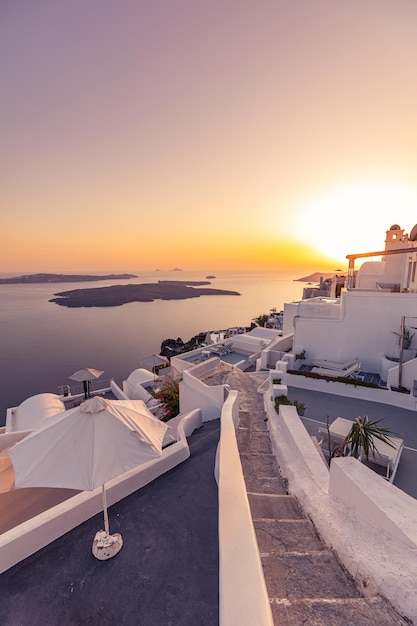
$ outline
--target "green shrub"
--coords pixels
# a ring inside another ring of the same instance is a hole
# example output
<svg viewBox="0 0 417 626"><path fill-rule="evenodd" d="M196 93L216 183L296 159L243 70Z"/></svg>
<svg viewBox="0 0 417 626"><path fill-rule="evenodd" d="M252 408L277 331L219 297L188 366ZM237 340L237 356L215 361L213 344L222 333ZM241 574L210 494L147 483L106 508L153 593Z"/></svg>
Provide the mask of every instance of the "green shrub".
<svg viewBox="0 0 417 626"><path fill-rule="evenodd" d="M305 404L297 400L292 401L288 399L288 397L284 395L276 396L274 402L275 409L278 414L279 410L279 405L288 405L295 406L299 415L304 415L305 410L306 408Z"/></svg>
<svg viewBox="0 0 417 626"><path fill-rule="evenodd" d="M291 402L286 395L280 395L275 398L275 404L282 404L289 405L293 404Z"/></svg>
<svg viewBox="0 0 417 626"><path fill-rule="evenodd" d="M299 415L302 416L304 415L306 408L305 402L304 404L303 402L296 400L295 399L293 403L296 408Z"/></svg>
<svg viewBox="0 0 417 626"><path fill-rule="evenodd" d="M304 376L308 378L320 380L325 380L329 382L339 382L350 385L357 386L367 387L379 389L385 389L387 388L381 387L377 384L356 379L342 376L334 376L322 375L315 372L303 370L288 370L288 373L291 374Z"/></svg>

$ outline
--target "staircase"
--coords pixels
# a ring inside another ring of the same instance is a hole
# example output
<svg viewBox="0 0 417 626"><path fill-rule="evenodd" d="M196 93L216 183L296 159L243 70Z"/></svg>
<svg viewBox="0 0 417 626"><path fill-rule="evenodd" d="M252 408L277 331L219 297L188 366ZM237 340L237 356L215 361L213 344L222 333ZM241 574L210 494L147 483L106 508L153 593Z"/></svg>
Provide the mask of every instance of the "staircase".
<svg viewBox="0 0 417 626"><path fill-rule="evenodd" d="M257 391L259 384L259 375L246 373L244 377L232 375L226 382L232 387L239 390L241 410L237 438L244 477L274 621L277 626L346 626L350 624L357 626L404 626L410 622L400 617L382 597L363 598L358 591L353 581L330 550L325 547L318 537L310 520L305 517L295 498L288 494L286 482L281 476L269 439L262 397Z"/></svg>

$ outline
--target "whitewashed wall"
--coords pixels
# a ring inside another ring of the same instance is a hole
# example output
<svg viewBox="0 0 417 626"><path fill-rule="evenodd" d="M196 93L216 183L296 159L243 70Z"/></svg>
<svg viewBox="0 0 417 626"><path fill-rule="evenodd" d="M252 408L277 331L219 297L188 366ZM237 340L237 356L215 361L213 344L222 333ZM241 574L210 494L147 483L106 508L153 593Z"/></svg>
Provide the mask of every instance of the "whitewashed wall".
<svg viewBox="0 0 417 626"><path fill-rule="evenodd" d="M399 331L402 315L413 317L417 314L417 294L406 293L366 292L351 291L342 293L340 305L340 315L338 319L329 319L328 313L324 314L326 307L322 306L323 316L318 318L318 308L310 309L306 306L299 305L295 325L294 345L303 347L306 351L306 363L318 358L344 362L356 357L362 362L362 370L379 373L381 356L398 354L398 337L394 336L394 331ZM412 350L417 348L417 334L411 345ZM417 325L416 320L410 320L409 325ZM330 311L334 311L333 305L329 304Z"/></svg>

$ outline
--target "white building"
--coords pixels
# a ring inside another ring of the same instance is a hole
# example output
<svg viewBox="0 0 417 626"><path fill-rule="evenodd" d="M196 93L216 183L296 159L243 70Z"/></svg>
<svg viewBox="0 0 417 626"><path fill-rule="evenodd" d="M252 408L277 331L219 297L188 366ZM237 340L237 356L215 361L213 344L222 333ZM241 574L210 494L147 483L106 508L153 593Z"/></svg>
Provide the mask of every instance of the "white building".
<svg viewBox="0 0 417 626"><path fill-rule="evenodd" d="M345 363L355 358L359 360L363 371L379 374L382 380L388 383L388 387L397 385L412 389L417 376L417 332L412 329L417 327L417 224L408 236L399 225L393 225L386 233L385 250L349 255L349 274L340 298L317 298L286 304L284 310L284 336L294 332L293 352L297 354L304 351L307 364L319 359ZM411 333L416 333L408 349L398 340L402 327L409 328ZM380 256L381 260L364 262L357 273L354 285L354 262L360 258L368 258Z"/></svg>

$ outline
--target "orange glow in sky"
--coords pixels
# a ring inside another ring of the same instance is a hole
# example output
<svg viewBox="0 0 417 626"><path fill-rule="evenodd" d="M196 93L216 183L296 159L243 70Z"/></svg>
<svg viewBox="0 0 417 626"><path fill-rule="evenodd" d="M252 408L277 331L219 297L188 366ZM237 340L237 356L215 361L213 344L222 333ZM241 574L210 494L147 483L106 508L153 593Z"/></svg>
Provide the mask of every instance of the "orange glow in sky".
<svg viewBox="0 0 417 626"><path fill-rule="evenodd" d="M25 0L0 7L0 79L2 86L0 189L2 240L0 248L0 272L81 271L130 271L179 267L186 269L270 269L309 268L322 270L346 267L346 254L382 248L386 230L396 222L408 233L417 221L417 36L417 3L406 0L299 0L295 3L282 0L191 2L187 0L67 2Z"/></svg>

